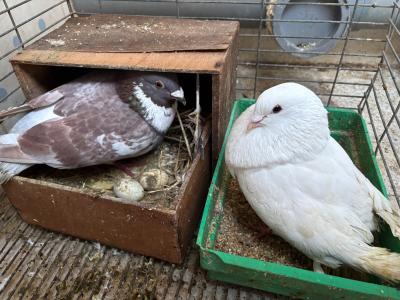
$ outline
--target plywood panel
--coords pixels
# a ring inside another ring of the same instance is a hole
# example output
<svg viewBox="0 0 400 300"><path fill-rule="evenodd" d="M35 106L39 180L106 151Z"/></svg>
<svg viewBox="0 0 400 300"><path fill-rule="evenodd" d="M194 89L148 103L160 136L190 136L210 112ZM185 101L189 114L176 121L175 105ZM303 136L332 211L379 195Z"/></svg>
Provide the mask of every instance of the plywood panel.
<svg viewBox="0 0 400 300"><path fill-rule="evenodd" d="M160 52L212 50L226 50L230 45L238 22L228 21L205 21L170 18L135 16L100 14L87 17L80 17L70 18L63 26L49 34L43 39L29 47L30 49L45 50L50 46L59 51L98 52Z"/></svg>

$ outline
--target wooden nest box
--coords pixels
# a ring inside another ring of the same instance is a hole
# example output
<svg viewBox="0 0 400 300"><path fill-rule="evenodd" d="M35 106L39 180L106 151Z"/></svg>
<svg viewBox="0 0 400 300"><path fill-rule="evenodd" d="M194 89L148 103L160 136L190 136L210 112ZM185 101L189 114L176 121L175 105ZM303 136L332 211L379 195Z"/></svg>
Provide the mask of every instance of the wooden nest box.
<svg viewBox="0 0 400 300"><path fill-rule="evenodd" d="M4 186L7 196L25 221L53 230L90 240L95 240L108 245L177 263L182 261L200 217L208 189L213 164L221 147L235 95L237 46L239 22L186 20L171 18L111 15L74 16L60 27L29 46L11 60L14 70L26 97L30 99L78 77L92 69L111 69L153 71L177 73L188 103L194 105L196 97L196 74L199 74L200 88L200 102L203 112L211 117L211 125L202 133L205 144L205 155L201 158L199 154L195 157L179 193L175 210L156 209L140 203L127 203L112 197L87 193L79 189L17 175Z"/></svg>

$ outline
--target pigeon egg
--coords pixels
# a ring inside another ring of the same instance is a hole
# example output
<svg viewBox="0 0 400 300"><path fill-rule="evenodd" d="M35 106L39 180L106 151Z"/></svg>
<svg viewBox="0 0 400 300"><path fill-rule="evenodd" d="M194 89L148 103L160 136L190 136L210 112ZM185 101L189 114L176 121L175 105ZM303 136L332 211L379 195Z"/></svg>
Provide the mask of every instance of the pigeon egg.
<svg viewBox="0 0 400 300"><path fill-rule="evenodd" d="M133 179L129 178L126 178L121 180L116 184L113 187L114 194L118 197L129 201L138 201L144 197L144 190L141 184L137 181Z"/></svg>
<svg viewBox="0 0 400 300"><path fill-rule="evenodd" d="M166 172L159 169L153 169L143 173L139 181L142 186L143 186L144 190L148 191L161 189L166 185L169 183L170 177Z"/></svg>

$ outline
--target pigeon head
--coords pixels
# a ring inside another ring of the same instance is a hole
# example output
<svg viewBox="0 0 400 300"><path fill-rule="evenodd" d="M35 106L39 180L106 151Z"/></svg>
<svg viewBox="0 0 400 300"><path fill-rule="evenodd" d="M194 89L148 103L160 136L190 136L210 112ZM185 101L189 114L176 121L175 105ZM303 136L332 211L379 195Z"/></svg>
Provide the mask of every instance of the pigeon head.
<svg viewBox="0 0 400 300"><path fill-rule="evenodd" d="M185 105L186 104L183 91L181 87L178 82L176 75L171 74L155 73L151 73L145 74L137 77L133 84L133 93L141 103L146 104L146 100L145 97L150 98L153 103L158 106L166 108L170 108L174 106L177 101Z"/></svg>
<svg viewBox="0 0 400 300"><path fill-rule="evenodd" d="M267 127L272 130L285 131L285 128L290 128L295 127L301 130L305 130L312 127L306 125L310 125L314 124L313 120L327 121L326 115L326 111L319 97L309 89L299 84L290 82L275 86L265 91L258 97L253 114L248 125L248 131L258 128ZM315 126L320 127L318 122L316 122Z"/></svg>
<svg viewBox="0 0 400 300"><path fill-rule="evenodd" d="M122 100L128 102L132 108L138 112L155 130L161 133L165 133L170 126L175 116L175 112L177 101L185 105L186 103L183 90L179 84L176 75L164 73L135 72L133 73L127 72L119 82L117 90Z"/></svg>
<svg viewBox="0 0 400 300"><path fill-rule="evenodd" d="M328 125L327 113L320 99L310 89L295 83L285 83L273 87L263 92L257 100L256 104L248 108L237 120L232 129L230 138L227 145L227 160L233 165L239 167L249 167L266 166L310 159L325 147L330 135Z"/></svg>

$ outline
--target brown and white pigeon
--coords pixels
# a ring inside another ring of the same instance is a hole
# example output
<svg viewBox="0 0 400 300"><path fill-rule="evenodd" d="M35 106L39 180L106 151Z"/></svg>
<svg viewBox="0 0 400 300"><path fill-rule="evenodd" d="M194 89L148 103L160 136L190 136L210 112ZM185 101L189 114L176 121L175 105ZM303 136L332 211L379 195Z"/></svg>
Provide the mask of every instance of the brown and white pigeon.
<svg viewBox="0 0 400 300"><path fill-rule="evenodd" d="M113 162L121 159L134 157L147 153L159 145L174 119L177 101L185 103L183 90L178 83L176 76L171 74L128 71L96 71L61 86L20 106L0 113L0 118L21 112L31 110L13 126L9 133L0 136L0 184L34 164L45 164L58 169L69 169Z"/></svg>

